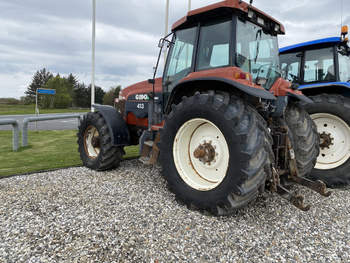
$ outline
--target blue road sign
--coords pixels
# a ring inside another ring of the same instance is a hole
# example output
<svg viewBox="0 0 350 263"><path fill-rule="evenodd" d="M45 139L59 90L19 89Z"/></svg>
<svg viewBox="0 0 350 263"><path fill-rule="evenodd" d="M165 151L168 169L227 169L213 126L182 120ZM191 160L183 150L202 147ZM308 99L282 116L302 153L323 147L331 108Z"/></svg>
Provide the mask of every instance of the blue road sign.
<svg viewBox="0 0 350 263"><path fill-rule="evenodd" d="M37 93L40 94L54 95L56 94L56 90L52 89L37 89Z"/></svg>

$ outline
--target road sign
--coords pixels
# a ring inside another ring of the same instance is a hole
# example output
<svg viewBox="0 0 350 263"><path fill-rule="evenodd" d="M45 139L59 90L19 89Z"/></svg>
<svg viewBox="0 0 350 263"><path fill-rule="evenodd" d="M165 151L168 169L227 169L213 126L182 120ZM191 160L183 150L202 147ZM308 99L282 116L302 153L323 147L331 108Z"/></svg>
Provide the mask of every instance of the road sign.
<svg viewBox="0 0 350 263"><path fill-rule="evenodd" d="M37 93L39 94L54 95L56 94L56 90L54 89L37 89Z"/></svg>
<svg viewBox="0 0 350 263"><path fill-rule="evenodd" d="M56 90L54 89L44 89L38 88L36 91L36 100L35 113L37 116L41 113L39 113L38 100L38 94L50 95L54 95L56 94ZM37 128L37 121L35 124L36 130Z"/></svg>

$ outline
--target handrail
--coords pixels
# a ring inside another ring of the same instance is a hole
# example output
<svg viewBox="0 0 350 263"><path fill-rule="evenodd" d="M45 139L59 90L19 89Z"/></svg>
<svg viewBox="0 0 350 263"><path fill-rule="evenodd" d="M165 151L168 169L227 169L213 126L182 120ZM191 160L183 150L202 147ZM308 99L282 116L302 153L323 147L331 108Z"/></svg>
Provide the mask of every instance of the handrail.
<svg viewBox="0 0 350 263"><path fill-rule="evenodd" d="M29 122L40 121L52 120L63 119L78 118L79 120L81 119L81 115L79 114L72 114L68 115L62 115L48 116L30 117L26 118L23 120L22 135L22 146L27 146L28 144L28 126Z"/></svg>
<svg viewBox="0 0 350 263"><path fill-rule="evenodd" d="M13 147L13 151L17 151L19 147L19 124L17 120L13 119L0 119L0 125L12 125L13 135L13 141L12 145Z"/></svg>

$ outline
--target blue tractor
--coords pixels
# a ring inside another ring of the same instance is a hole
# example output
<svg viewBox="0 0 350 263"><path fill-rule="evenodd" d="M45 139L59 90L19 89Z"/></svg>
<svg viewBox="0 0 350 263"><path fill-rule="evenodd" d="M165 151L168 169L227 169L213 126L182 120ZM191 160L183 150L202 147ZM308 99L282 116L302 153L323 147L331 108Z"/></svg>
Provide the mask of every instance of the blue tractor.
<svg viewBox="0 0 350 263"><path fill-rule="evenodd" d="M336 186L350 184L350 50L347 36L348 30L347 26L343 26L341 37L334 37L316 40L289 46L280 49L280 58L281 68L285 78L294 83L299 85L298 89L315 102L312 104L305 104L304 106L311 116L315 123L320 137L320 153L318 157L316 165L312 171L310 177L324 181L329 186Z"/></svg>

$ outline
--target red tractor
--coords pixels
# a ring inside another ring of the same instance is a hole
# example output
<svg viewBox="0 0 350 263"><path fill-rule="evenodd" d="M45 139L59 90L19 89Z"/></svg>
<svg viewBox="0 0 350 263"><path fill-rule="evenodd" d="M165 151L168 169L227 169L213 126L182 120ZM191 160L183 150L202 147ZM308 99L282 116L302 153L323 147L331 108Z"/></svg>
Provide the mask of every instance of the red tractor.
<svg viewBox="0 0 350 263"><path fill-rule="evenodd" d="M121 91L117 110L109 106L94 105L96 112L87 114L80 125L78 135L79 151L84 165L94 170L107 170L118 166L124 153L123 146L140 145L141 161L147 164L154 164L159 160L170 189L187 205L219 215L230 214L256 198L258 194L266 189L276 192L302 210L308 210L309 206L304 205L302 196L291 193L288 189L289 183L297 183L308 187L325 196L329 195L323 182L319 181L314 182L304 178L314 167L319 151L319 137L314 124L305 110L299 106L298 101L312 102L287 81L283 80L280 73L277 34L284 34L284 27L279 22L251 5L239 0L226 0L190 12L173 25L171 34L160 40L159 45L160 49L157 66L164 48L169 49L162 78L155 79L156 68L153 79L135 84Z"/></svg>

